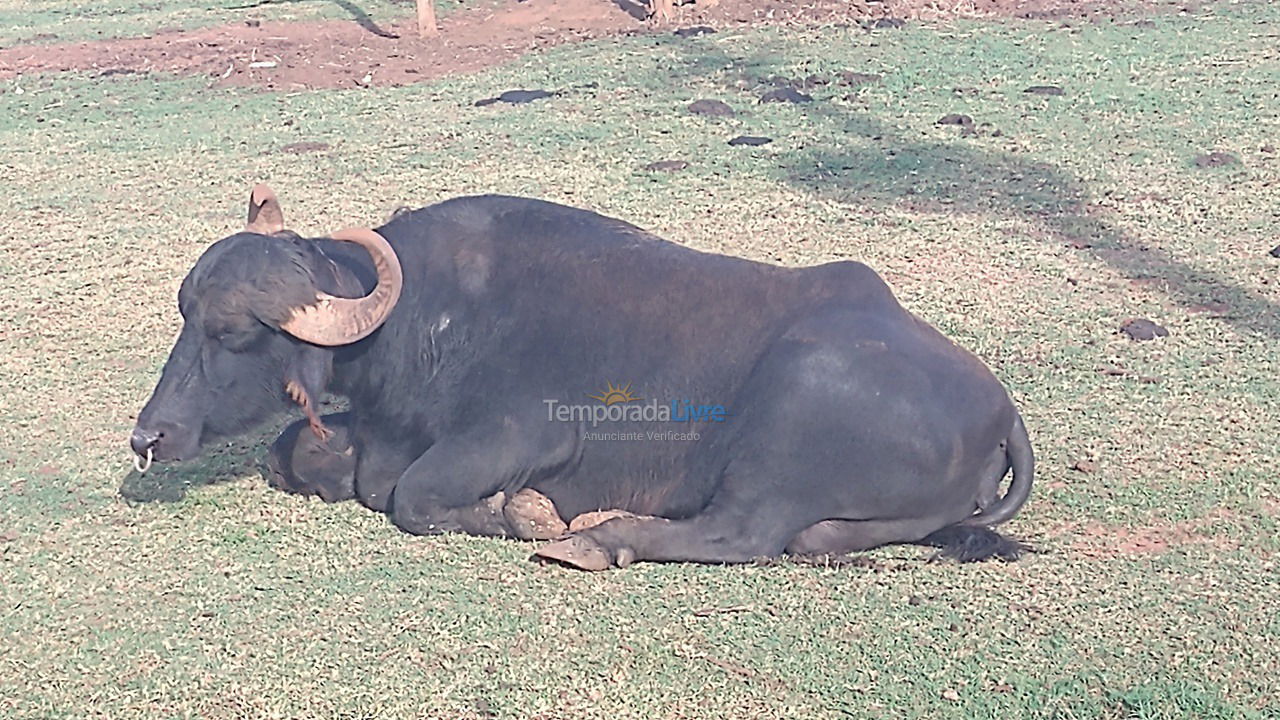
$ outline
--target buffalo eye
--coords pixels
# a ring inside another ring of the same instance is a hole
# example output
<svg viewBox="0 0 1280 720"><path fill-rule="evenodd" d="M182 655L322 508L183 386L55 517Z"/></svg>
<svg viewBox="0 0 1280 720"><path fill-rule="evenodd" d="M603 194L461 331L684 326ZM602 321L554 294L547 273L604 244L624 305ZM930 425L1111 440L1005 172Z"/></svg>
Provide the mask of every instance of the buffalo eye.
<svg viewBox="0 0 1280 720"><path fill-rule="evenodd" d="M247 350L252 346L259 335L256 328L244 328L225 326L212 328L208 331L208 336L220 346L232 352L241 352Z"/></svg>

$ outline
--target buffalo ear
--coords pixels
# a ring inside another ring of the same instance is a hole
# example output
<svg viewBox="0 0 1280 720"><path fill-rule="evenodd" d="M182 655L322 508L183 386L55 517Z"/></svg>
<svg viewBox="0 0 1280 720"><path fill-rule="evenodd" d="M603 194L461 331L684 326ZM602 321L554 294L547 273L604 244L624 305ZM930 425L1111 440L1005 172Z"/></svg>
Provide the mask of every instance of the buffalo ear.
<svg viewBox="0 0 1280 720"><path fill-rule="evenodd" d="M266 184L256 184L251 192L248 209L248 217L245 231L263 234L271 234L283 231L285 227L281 206L274 192Z"/></svg>
<svg viewBox="0 0 1280 720"><path fill-rule="evenodd" d="M328 441L329 431L323 424L319 415L319 402L332 377L332 353L324 348L305 345L292 356L286 366L283 380L285 393L300 407L308 421L312 432L323 441Z"/></svg>

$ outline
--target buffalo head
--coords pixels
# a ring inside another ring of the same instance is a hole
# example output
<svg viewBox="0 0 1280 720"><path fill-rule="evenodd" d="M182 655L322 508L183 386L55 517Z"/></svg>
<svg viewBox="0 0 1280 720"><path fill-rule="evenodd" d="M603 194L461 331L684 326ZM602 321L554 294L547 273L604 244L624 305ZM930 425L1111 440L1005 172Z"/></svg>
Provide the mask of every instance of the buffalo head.
<svg viewBox="0 0 1280 720"><path fill-rule="evenodd" d="M273 191L260 184L251 193L246 229L214 243L200 258L181 284L178 301L184 324L154 392L139 415L129 445L142 462L184 460L197 456L203 443L244 432L296 401L313 418L312 400L325 390L332 371L332 347L360 341L381 326L399 299L403 278L395 252L381 235L367 228L352 228L333 234L329 239L357 244L369 253L378 283L367 296L353 271L326 255L320 241L305 239L285 229L282 211Z"/></svg>

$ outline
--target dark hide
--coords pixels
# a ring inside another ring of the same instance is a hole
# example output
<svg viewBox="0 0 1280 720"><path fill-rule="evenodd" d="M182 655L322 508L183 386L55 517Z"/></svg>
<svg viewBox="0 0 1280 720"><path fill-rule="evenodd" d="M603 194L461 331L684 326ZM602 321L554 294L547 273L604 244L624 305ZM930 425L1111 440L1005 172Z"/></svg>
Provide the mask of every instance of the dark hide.
<svg viewBox="0 0 1280 720"><path fill-rule="evenodd" d="M595 213L528 199L484 195L397 214L377 231L393 245L404 271L404 292L384 326L362 341L330 350L303 344L275 330L288 308L310 301L316 287L351 297L372 289L370 258L357 248L331 241L242 234L215 243L187 278L180 300L187 324L135 434L149 439L169 428L156 450L159 460L192 457L201 441L244 430L286 405L281 383L301 378L314 398L325 390L348 397L355 456L354 493L413 534L450 531L511 536L495 496L533 487L551 499L564 518L611 507L644 516L611 520L543 550L546 557L593 569L642 559L734 563L782 553L847 552L895 542L919 542L949 527L979 528L1012 518L1030 494L1033 460L1025 429L1006 392L984 364L901 307L881 279L865 265L846 261L808 268L786 268L690 250ZM564 422L552 419L547 401L586 406L610 385L627 387L644 402L722 405L723 422ZM1004 545L969 541L963 558L1009 555ZM642 439L666 431L697 434L697 439ZM591 433L639 433L641 440L604 439ZM329 482L322 466L303 485ZM1012 466L1014 479L1002 498L999 484ZM293 456L282 436L272 456Z"/></svg>

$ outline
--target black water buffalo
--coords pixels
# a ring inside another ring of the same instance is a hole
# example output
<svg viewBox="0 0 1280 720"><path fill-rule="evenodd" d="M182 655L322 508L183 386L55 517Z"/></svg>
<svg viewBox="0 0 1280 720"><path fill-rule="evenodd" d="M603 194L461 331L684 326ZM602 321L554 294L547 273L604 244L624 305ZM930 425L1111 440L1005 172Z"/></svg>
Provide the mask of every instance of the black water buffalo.
<svg viewBox="0 0 1280 720"><path fill-rule="evenodd" d="M1022 547L989 529L1013 517L1031 493L1034 457L1022 420L1004 389L983 363L900 306L878 274L856 261L790 269L696 251L595 213L535 200L501 196L465 197L398 214L377 229L349 229L327 238L305 238L288 231L271 190L259 185L251 196L248 227L211 245L189 273L178 292L184 327L131 437L131 447L146 462L188 460L208 441L245 431L296 402L308 418L286 431L273 450L276 485L337 500L355 497L412 534L454 531L493 536L517 536L502 501L530 488L544 495L566 519L608 507L634 513L560 538L537 554L590 570L636 561L738 562L790 553L848 552L901 542L934 545L963 560L1015 556ZM326 391L348 398L349 414L320 417L315 402Z"/></svg>

